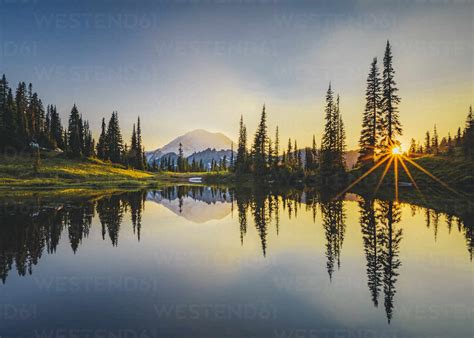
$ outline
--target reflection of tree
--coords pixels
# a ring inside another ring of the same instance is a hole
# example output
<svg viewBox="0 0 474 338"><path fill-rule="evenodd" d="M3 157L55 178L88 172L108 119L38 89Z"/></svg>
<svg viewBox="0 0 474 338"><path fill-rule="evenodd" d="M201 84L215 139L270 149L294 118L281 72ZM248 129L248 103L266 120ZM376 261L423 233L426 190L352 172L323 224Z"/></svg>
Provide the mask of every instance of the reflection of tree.
<svg viewBox="0 0 474 338"><path fill-rule="evenodd" d="M83 238L88 234L93 214L93 202L85 201L74 205L56 206L42 206L38 201L37 205L31 203L26 208L16 207L12 209L2 208L0 215L0 277L4 284L14 262L19 275L23 276L32 273L33 266L37 264L45 249L49 253L54 253L58 245L62 230L67 228L69 241L75 253Z"/></svg>
<svg viewBox="0 0 474 338"><path fill-rule="evenodd" d="M368 281L368 285L371 295L372 301L377 308L378 304L378 298L382 282L382 269L380 241L381 237L380 231L376 217L373 200L365 200L365 199L359 202L360 210L360 221L363 238L364 249L367 262L366 269Z"/></svg>
<svg viewBox="0 0 474 338"><path fill-rule="evenodd" d="M68 231L69 239L73 252L76 253L79 246L82 242L83 238L88 236L94 212L94 205L91 203L79 208L71 208L67 213L64 222L67 227Z"/></svg>
<svg viewBox="0 0 474 338"><path fill-rule="evenodd" d="M321 203L321 209L326 240L326 254L327 260L326 267L331 281L335 264L340 268L340 257L345 231L345 213L343 203L340 199L335 201Z"/></svg>
<svg viewBox="0 0 474 338"><path fill-rule="evenodd" d="M238 213L238 217L240 228L240 233L241 245L243 245L243 240L245 235L247 231L247 211L248 205L245 200L241 199L238 199L237 202Z"/></svg>
<svg viewBox="0 0 474 338"><path fill-rule="evenodd" d="M135 192L127 194L126 202L130 208L130 211L133 228L133 232L137 234L138 241L140 241L141 230L142 212L144 209L146 197L146 191L140 192Z"/></svg>
<svg viewBox="0 0 474 338"><path fill-rule="evenodd" d="M266 257L267 241L268 215L266 211L267 205L267 194L255 194L252 205L252 212L254 219L255 224L261 243L263 254Z"/></svg>
<svg viewBox="0 0 474 338"><path fill-rule="evenodd" d="M111 195L113 196L105 197L98 201L97 206L97 211L102 227L102 236L104 240L106 232L108 233L112 243L114 246L118 245L118 238L119 234L120 226L122 222L124 210L124 206L120 195Z"/></svg>
<svg viewBox="0 0 474 338"><path fill-rule="evenodd" d="M391 321L393 313L393 299L396 293L395 283L397 282L398 273L397 271L401 265L401 262L399 258L399 249L403 234L401 229L396 229L396 224L401 221L401 213L399 205L392 201L384 201L379 203L378 215L381 225L380 241L381 247L381 255L383 270L383 288L385 297L384 302L388 324Z"/></svg>

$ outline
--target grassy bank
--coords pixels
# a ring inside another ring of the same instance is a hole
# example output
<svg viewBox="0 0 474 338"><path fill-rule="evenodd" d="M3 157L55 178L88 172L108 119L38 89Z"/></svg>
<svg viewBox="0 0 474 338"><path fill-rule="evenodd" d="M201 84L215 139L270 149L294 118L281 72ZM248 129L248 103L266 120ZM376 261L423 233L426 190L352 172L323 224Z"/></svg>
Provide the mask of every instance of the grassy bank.
<svg viewBox="0 0 474 338"><path fill-rule="evenodd" d="M441 180L454 190L464 194L472 195L474 192L474 162L429 155L416 159L413 161ZM415 181L422 191L429 192L444 193L453 193L428 175L417 168L412 164L405 161L406 165ZM361 182L359 186L366 189L371 192L377 184L385 166L383 165L372 174ZM387 174L382 187L389 187L394 185L394 179L392 168ZM411 182L401 165L399 165L399 182ZM364 173L359 168L350 172L350 181L352 181Z"/></svg>
<svg viewBox="0 0 474 338"><path fill-rule="evenodd" d="M203 181L216 182L224 180L226 175L213 173L173 173L169 172L159 173L152 173L125 168L124 166L108 163L95 159L71 159L64 156L52 153L42 153L40 164L36 170L34 165L35 161L34 157L26 156L18 156L0 157L0 191L25 190L29 189L40 190L51 190L77 192L94 189L129 189L147 187L158 187L164 185L176 183L187 183L190 177L197 176L203 177Z"/></svg>

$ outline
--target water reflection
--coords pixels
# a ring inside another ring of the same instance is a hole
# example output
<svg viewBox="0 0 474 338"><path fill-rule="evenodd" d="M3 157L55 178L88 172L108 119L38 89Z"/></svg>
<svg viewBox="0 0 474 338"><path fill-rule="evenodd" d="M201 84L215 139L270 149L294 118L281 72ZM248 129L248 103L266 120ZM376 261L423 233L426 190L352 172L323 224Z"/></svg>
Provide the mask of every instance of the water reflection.
<svg viewBox="0 0 474 338"><path fill-rule="evenodd" d="M297 219L300 213L307 213L315 224L320 213L324 244L325 268L331 282L343 263L342 255L348 222L346 207L347 200L358 201L360 231L365 259L365 273L371 303L378 308L382 296L387 322L391 322L394 315L398 281L402 264L400 256L405 233L401 225L402 218L401 205L396 202L370 199L348 195L345 200L332 200L313 190L267 191L261 188L218 189L209 187L181 186L167 188L159 191L142 191L63 201L44 202L40 200L20 202L3 202L0 214L0 277L5 285L10 271L15 269L20 276L31 275L44 254L54 254L63 235L67 235L68 242L73 252L78 252L88 237L95 217L100 221L102 240L109 241L114 246L119 246L121 227L130 222L138 242L141 238L142 218L146 203L158 203L180 217L199 223L221 219L236 211L237 216L234 224L238 227L240 245L244 247L251 226L255 228L264 258L272 255L269 232L272 228L279 237L282 220ZM424 213L427 227L433 231L434 240L438 240L440 216L444 217L449 234L455 229L465 237L469 256L472 262L473 235L472 212L470 208L437 210L411 204L411 214Z"/></svg>

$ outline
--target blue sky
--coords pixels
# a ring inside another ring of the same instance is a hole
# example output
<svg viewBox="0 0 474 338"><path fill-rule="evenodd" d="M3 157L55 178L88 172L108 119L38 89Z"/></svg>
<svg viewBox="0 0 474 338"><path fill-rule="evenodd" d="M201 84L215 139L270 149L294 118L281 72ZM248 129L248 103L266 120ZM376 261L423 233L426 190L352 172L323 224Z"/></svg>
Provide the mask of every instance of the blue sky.
<svg viewBox="0 0 474 338"><path fill-rule="evenodd" d="M157 148L176 136L192 129L200 128L223 132L236 140L239 116L243 114L251 134L256 125L262 104L266 103L271 131L279 124L282 138L296 137L301 145L310 144L313 133L319 140L323 129L324 95L330 80L341 97L342 112L347 127L349 147L356 148L364 102L365 82L371 60L377 55L381 63L386 40L393 44L394 64L402 101L400 115L405 131L402 141L408 142L411 137L421 140L427 128L436 123L441 134L453 133L463 123L473 96L473 2L468 0L337 1L230 0L92 1L0 0L0 71L6 74L12 86L21 80L32 83L46 104L55 103L65 121L73 102L98 133L101 119L117 109L123 130L129 128L139 114L142 118L145 145L148 149Z"/></svg>

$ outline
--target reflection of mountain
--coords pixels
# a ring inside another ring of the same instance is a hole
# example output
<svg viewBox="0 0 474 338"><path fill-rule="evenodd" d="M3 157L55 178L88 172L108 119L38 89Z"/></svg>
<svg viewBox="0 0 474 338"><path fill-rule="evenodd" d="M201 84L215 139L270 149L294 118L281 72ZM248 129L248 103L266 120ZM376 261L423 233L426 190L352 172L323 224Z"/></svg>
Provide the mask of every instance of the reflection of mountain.
<svg viewBox="0 0 474 338"><path fill-rule="evenodd" d="M228 215L231 211L229 195L227 191L213 189L209 187L173 187L160 191L150 191L147 195L147 200L155 202L162 205L177 215L195 223L204 223L209 221L222 219Z"/></svg>

